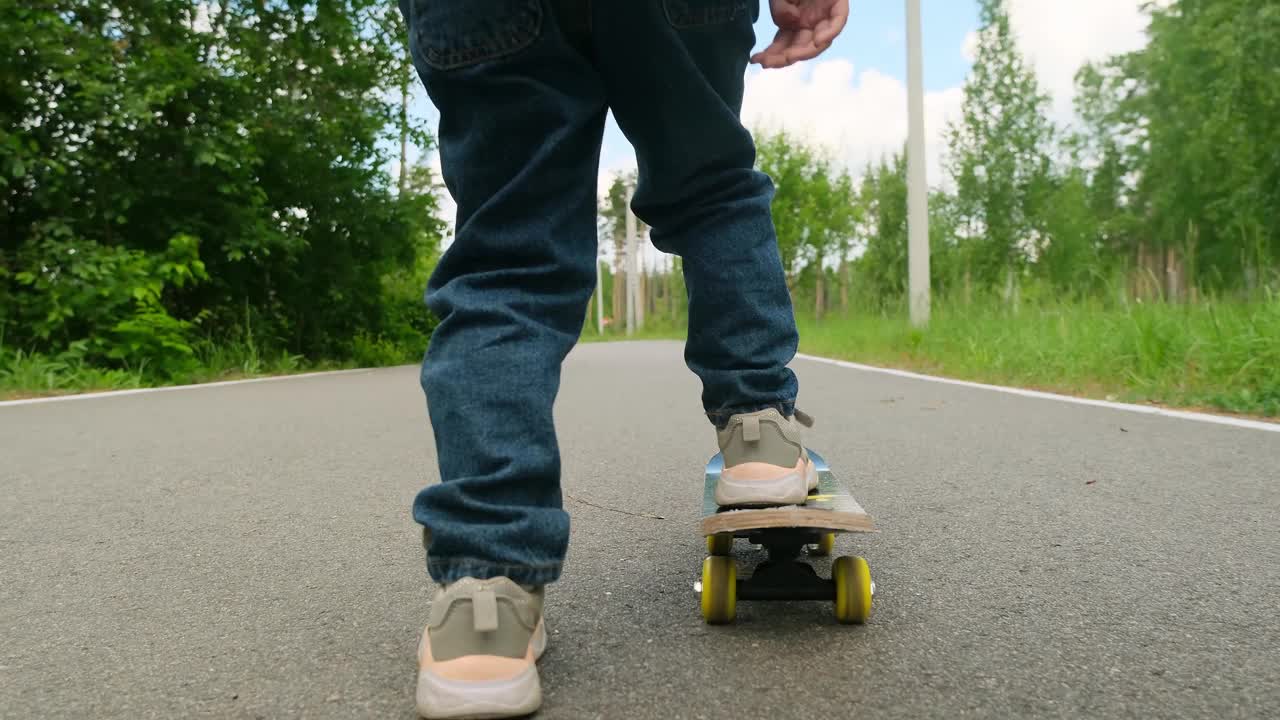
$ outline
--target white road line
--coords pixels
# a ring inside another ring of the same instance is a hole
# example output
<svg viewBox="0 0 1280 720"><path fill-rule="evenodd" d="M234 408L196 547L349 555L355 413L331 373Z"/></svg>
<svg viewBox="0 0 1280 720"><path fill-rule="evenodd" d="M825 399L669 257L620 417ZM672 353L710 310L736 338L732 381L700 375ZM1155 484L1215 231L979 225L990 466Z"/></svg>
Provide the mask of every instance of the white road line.
<svg viewBox="0 0 1280 720"><path fill-rule="evenodd" d="M371 372L371 369L362 368L297 374L212 382L208 383L131 389L111 391L0 401L0 407L86 400L133 395L211 388L247 384L281 381L327 376L333 376Z"/></svg>
<svg viewBox="0 0 1280 720"><path fill-rule="evenodd" d="M1035 398L1208 423L1280 433L1280 423L1276 423L1188 411L1174 410L1159 407L1077 397L1047 392L967 381L857 363L804 354L796 354L799 359L863 371L943 384L986 390L1025 397ZM0 401L0 407L87 400L111 397L209 388L327 376L366 373L373 369L350 369L197 384L134 389Z"/></svg>
<svg viewBox="0 0 1280 720"><path fill-rule="evenodd" d="M888 368L884 368L798 353L796 358L857 370L937 383L992 391L1019 396L1092 406L1152 415L1280 433L1280 423L1276 423L1196 412L1166 409L1159 407L1077 397L1040 391L960 380Z"/></svg>

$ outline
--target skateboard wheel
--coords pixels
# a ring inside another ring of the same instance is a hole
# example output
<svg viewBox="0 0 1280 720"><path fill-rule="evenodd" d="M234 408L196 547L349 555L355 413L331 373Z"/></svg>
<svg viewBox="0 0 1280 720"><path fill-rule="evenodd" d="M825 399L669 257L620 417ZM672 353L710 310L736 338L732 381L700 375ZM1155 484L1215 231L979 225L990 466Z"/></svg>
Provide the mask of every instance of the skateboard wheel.
<svg viewBox="0 0 1280 720"><path fill-rule="evenodd" d="M726 533L721 533L706 537L706 544L709 555L714 556L727 556L731 554L734 540L734 535Z"/></svg>
<svg viewBox="0 0 1280 720"><path fill-rule="evenodd" d="M826 557L830 555L834 549L835 537L835 533L822 533L819 537L819 542L814 546L810 546L809 554L813 556Z"/></svg>
<svg viewBox="0 0 1280 720"><path fill-rule="evenodd" d="M832 576L836 589L835 614L838 621L844 624L864 624L871 613L872 599L872 583L868 564L863 557L842 556L833 561Z"/></svg>
<svg viewBox="0 0 1280 720"><path fill-rule="evenodd" d="M701 609L704 620L709 624L725 624L733 621L736 614L736 567L732 558L723 556L711 556L704 560L702 575Z"/></svg>

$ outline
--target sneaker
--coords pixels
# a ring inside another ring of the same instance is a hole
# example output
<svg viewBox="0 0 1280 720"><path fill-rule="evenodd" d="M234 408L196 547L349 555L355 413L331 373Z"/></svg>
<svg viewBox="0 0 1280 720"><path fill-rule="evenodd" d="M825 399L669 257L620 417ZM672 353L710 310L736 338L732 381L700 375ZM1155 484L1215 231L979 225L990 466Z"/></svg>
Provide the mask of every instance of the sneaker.
<svg viewBox="0 0 1280 720"><path fill-rule="evenodd" d="M541 689L536 663L548 643L542 619L543 589L529 591L505 577L482 580L465 578L438 590L432 604L429 623L423 634L418 653L419 668L416 698L418 715L431 720L459 718L476 719L521 717L535 712L541 704Z"/></svg>
<svg viewBox="0 0 1280 720"><path fill-rule="evenodd" d="M724 429L716 431L723 460L723 467L715 492L716 503L722 507L765 506L803 504L810 491L818 487L818 473L802 443L800 425L812 426L812 418L798 411L794 418L786 418L774 408L732 416Z"/></svg>

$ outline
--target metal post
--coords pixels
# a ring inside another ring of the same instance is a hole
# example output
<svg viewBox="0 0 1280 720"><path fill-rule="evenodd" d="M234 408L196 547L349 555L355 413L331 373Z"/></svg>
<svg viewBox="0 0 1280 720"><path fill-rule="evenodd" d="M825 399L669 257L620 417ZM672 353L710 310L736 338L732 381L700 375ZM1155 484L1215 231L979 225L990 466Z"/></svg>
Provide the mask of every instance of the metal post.
<svg viewBox="0 0 1280 720"><path fill-rule="evenodd" d="M597 248L596 269L595 311L596 316L597 334L602 336L603 332L603 296L602 273L599 252Z"/></svg>
<svg viewBox="0 0 1280 720"><path fill-rule="evenodd" d="M638 292L636 232L636 219L630 209L630 195L627 202L625 222L626 226L626 269L627 301L626 334L630 335L635 332L637 321L637 298Z"/></svg>
<svg viewBox="0 0 1280 720"><path fill-rule="evenodd" d="M637 238L637 262L638 266L637 279L637 330L644 330L646 308L651 280L647 273L648 271L646 258L647 252L647 241Z"/></svg>
<svg viewBox="0 0 1280 720"><path fill-rule="evenodd" d="M928 325L930 310L930 271L926 168L924 124L921 19L920 0L905 0L907 31L908 99L909 132L907 153L908 175L909 291L911 324L917 327Z"/></svg>

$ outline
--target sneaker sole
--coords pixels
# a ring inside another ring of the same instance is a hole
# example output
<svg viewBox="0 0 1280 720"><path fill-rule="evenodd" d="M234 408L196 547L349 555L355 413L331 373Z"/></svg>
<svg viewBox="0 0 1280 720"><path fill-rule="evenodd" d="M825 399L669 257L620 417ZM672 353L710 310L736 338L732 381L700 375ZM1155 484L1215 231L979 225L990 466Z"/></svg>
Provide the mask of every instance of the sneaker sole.
<svg viewBox="0 0 1280 720"><path fill-rule="evenodd" d="M496 720L530 715L540 709L542 697L536 664L531 666L512 679L489 682L468 682L445 679L425 670L419 672L416 694L416 708L419 716L427 720ZM544 625L540 622L531 641L534 660L540 659L547 647L547 636Z"/></svg>
<svg viewBox="0 0 1280 720"><path fill-rule="evenodd" d="M722 474L717 483L715 493L716 503L722 507L749 507L804 504L811 488L810 474L816 474L810 465L804 473L791 472L774 479L764 480L737 480Z"/></svg>
<svg viewBox="0 0 1280 720"><path fill-rule="evenodd" d="M428 720L484 720L520 717L534 713L541 706L541 688L536 666L532 666L509 680L481 683L446 680L426 671L419 672L416 699L418 715Z"/></svg>

